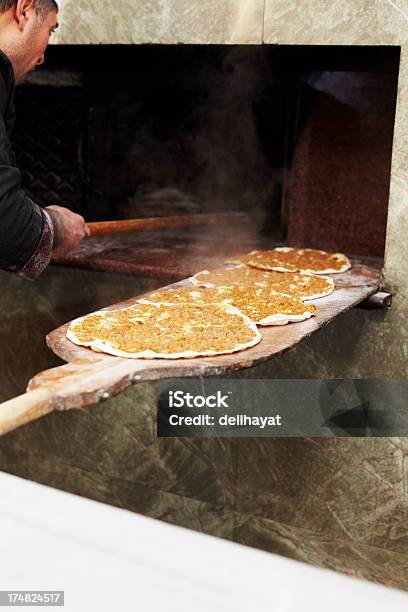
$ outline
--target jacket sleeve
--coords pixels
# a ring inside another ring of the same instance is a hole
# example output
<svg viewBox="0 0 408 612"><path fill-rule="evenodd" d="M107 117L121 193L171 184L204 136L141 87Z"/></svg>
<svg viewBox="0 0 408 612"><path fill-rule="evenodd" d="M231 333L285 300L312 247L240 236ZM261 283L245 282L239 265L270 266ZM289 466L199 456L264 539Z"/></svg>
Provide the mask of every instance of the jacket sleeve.
<svg viewBox="0 0 408 612"><path fill-rule="evenodd" d="M48 265L50 261L54 237L54 230L52 221L49 215L43 210L45 218L43 229L39 243L31 257L17 273L18 275L30 280L36 280L38 277Z"/></svg>
<svg viewBox="0 0 408 612"><path fill-rule="evenodd" d="M18 168L14 165L3 113L0 113L0 268L8 271L19 272L23 275L34 280L42 271L49 262L52 248L53 234L51 221L40 208L25 193L21 185L21 174ZM35 260L37 261L36 266L26 265Z"/></svg>

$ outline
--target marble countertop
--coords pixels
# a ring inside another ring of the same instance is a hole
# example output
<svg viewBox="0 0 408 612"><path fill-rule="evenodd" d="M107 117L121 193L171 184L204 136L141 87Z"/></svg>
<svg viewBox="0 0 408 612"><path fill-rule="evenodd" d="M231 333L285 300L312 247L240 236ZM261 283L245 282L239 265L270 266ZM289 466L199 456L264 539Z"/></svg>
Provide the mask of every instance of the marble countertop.
<svg viewBox="0 0 408 612"><path fill-rule="evenodd" d="M65 590L65 610L80 612L148 610L152 612L189 612L193 609L197 612L300 612L339 611L404 612L408 609L408 594L287 559L141 516L9 475L0 472L0 590Z"/></svg>

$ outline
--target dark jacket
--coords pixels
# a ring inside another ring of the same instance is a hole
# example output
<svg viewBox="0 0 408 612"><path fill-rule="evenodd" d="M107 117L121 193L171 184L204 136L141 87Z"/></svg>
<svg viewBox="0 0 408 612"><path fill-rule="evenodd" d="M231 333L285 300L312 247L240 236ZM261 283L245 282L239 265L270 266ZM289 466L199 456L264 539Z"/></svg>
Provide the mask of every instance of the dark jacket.
<svg viewBox="0 0 408 612"><path fill-rule="evenodd" d="M4 53L0 51L0 268L19 273L27 278L34 279L39 275L49 262L52 246L52 223L49 218L25 193L21 186L21 173L16 165L15 156L10 143L10 135L14 125L15 114L14 107L15 79L12 64Z"/></svg>

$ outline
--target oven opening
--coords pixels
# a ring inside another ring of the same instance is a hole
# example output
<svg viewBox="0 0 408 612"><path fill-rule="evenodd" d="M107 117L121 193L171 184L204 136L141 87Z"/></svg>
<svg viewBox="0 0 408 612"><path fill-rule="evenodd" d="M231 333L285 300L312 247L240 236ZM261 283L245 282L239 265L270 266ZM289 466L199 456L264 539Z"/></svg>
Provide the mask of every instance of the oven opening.
<svg viewBox="0 0 408 612"><path fill-rule="evenodd" d="M19 119L14 141L27 192L41 205L60 203L84 215L88 221L237 211L248 214L247 238L258 237L294 245L341 251L356 255L384 257L393 132L399 61L399 47L283 46L57 46L49 48L45 67L33 74L25 85L17 89L16 105ZM228 239L233 229L224 227L219 235Z"/></svg>

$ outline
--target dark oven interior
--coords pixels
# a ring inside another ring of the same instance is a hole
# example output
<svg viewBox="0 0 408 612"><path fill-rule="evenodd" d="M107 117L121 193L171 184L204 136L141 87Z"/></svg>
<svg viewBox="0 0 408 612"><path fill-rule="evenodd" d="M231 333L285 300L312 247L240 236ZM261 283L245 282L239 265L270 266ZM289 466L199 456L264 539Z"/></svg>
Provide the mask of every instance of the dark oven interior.
<svg viewBox="0 0 408 612"><path fill-rule="evenodd" d="M249 214L259 235L291 244L340 250L352 254L382 257L384 252L394 118L399 60L399 47L164 46L55 46L48 49L46 65L17 90L16 102L18 119L14 140L26 190L40 205L61 204L83 214L88 221L192 213L242 211Z"/></svg>

